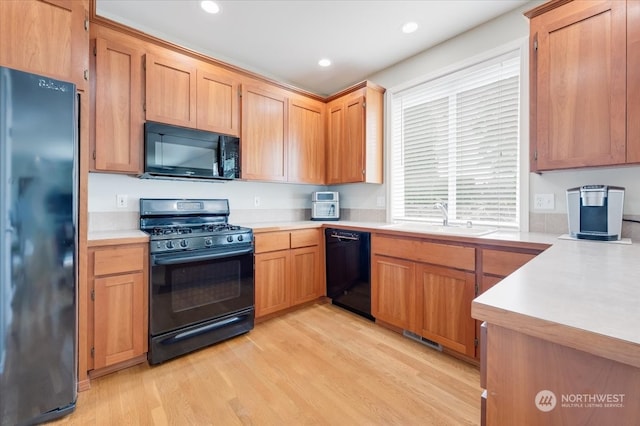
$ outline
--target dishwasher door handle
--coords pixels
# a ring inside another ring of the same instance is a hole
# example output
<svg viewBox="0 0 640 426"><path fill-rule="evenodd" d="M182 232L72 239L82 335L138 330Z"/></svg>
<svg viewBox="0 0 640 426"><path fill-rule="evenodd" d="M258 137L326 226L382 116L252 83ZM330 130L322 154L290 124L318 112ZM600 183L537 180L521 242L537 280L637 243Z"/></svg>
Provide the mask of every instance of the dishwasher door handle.
<svg viewBox="0 0 640 426"><path fill-rule="evenodd" d="M357 237L346 236L342 236L335 234L331 234L330 236L331 238L335 238L339 240L350 240L357 241L360 239Z"/></svg>

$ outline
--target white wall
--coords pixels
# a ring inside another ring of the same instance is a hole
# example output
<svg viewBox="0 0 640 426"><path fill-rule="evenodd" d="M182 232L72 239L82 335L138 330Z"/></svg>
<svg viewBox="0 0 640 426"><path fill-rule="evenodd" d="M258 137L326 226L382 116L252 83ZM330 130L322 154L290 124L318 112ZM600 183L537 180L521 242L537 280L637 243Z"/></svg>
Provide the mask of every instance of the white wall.
<svg viewBox="0 0 640 426"><path fill-rule="evenodd" d="M566 189L592 184L602 184L625 187L624 215L640 215L640 166L628 166L630 167L603 168L584 170L560 171L548 172L540 175L530 174L531 198L537 193L546 194L554 194L555 208L551 213L566 213ZM546 213L550 211L539 211Z"/></svg>
<svg viewBox="0 0 640 426"><path fill-rule="evenodd" d="M469 58L529 36L529 21L521 13L542 3L542 1L532 1L524 6L486 23L402 62L370 76L368 79L387 88L404 85L419 78L436 73L439 70L464 61ZM536 193L554 194L555 207L553 211L540 211L546 213L566 213L566 204L565 193L566 189L587 184L605 184L626 187L625 200L625 214L640 215L640 167L615 167L545 173L541 175L529 174L529 209L533 211L533 199ZM355 185L345 189L344 203L347 207L350 198L367 204L358 207L376 208L377 197L386 195L386 187L366 185Z"/></svg>
<svg viewBox="0 0 640 426"><path fill-rule="evenodd" d="M238 209L294 209L311 208L311 192L327 188L322 186L273 183L263 183L239 181L223 182L207 182L173 181L142 179L125 175L94 173L89 173L88 212L114 212L139 211L139 198L225 198L229 199L231 210ZM116 203L116 194L123 194L128 196L128 204L126 208L117 208ZM260 197L260 207L254 207L254 196Z"/></svg>
<svg viewBox="0 0 640 426"><path fill-rule="evenodd" d="M124 211L116 208L116 194L128 194L130 199L126 210L138 211L138 198L163 197L216 197L229 198L232 209L253 209L254 196L261 196L261 209L310 208L310 195L311 191L327 189L319 186L270 183L260 183L236 181L227 183L210 183L143 180L132 177L91 173L89 181L89 212ZM475 56L528 36L528 19L521 14L543 2L533 1L517 9L369 77L371 81L388 88L399 86ZM625 214L640 215L640 167L626 167L588 170L579 170L546 173L541 175L530 174L529 181L530 206L533 210L533 198L536 193L553 193L555 197L555 210L543 213L561 213L566 212L565 189L586 184L606 184L626 187ZM385 209L387 193L386 185L359 184L333 186L329 189L341 191L341 208Z"/></svg>

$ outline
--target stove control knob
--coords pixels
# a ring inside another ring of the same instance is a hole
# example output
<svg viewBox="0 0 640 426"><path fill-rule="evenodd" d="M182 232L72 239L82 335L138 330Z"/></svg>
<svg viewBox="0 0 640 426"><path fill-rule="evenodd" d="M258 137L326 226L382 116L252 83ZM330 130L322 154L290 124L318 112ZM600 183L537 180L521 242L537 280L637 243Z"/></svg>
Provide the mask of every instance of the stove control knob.
<svg viewBox="0 0 640 426"><path fill-rule="evenodd" d="M227 235L227 241L229 242L233 242L233 236L229 235L228 237Z"/></svg>
<svg viewBox="0 0 640 426"><path fill-rule="evenodd" d="M171 249L174 248L174 245L172 241L170 240L166 242L165 246L167 249Z"/></svg>
<svg viewBox="0 0 640 426"><path fill-rule="evenodd" d="M243 241L243 236L241 235L239 235L237 239L239 241Z"/></svg>
<svg viewBox="0 0 640 426"><path fill-rule="evenodd" d="M180 241L180 246L184 248L186 248L188 245L188 241L184 239Z"/></svg>
<svg viewBox="0 0 640 426"><path fill-rule="evenodd" d="M204 243L206 244L204 245L208 247L212 245L212 239L208 238L206 239L205 239Z"/></svg>

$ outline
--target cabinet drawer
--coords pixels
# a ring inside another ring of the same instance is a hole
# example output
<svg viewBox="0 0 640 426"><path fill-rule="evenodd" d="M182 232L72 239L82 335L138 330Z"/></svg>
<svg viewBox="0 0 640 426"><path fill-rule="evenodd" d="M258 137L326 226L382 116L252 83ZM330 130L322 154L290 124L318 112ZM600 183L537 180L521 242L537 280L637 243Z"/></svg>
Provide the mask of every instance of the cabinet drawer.
<svg viewBox="0 0 640 426"><path fill-rule="evenodd" d="M98 276L114 274L126 272L143 270L145 258L145 247L141 245L133 247L117 247L106 249L95 250L93 254L94 268L94 275Z"/></svg>
<svg viewBox="0 0 640 426"><path fill-rule="evenodd" d="M483 273L501 276L507 276L535 257L535 254L531 254L511 252L488 249L484 249L482 255Z"/></svg>
<svg viewBox="0 0 640 426"><path fill-rule="evenodd" d="M255 234L255 253L260 253L281 250L285 250L290 248L290 232L286 231L287 232L278 232L259 234Z"/></svg>
<svg viewBox="0 0 640 426"><path fill-rule="evenodd" d="M372 236L372 249L373 253L410 260L472 271L475 271L475 248L430 242L413 239L396 238L378 235Z"/></svg>
<svg viewBox="0 0 640 426"><path fill-rule="evenodd" d="M296 248L314 246L319 245L319 229L306 229L304 230L291 231L291 248Z"/></svg>

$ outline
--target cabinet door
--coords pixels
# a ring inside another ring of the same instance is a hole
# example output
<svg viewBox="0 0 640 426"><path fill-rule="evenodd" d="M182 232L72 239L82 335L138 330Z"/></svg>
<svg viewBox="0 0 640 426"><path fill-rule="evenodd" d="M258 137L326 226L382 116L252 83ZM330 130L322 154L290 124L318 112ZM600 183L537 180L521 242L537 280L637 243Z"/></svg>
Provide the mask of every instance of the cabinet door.
<svg viewBox="0 0 640 426"><path fill-rule="evenodd" d="M341 164L341 181L345 183L358 182L363 182L365 175L364 161L365 151L365 97L360 96L348 100L345 106L345 139L338 150L338 154Z"/></svg>
<svg viewBox="0 0 640 426"><path fill-rule="evenodd" d="M489 274L503 277L510 274L534 258L537 254L513 252L500 250L486 249L482 249L482 270L483 274Z"/></svg>
<svg viewBox="0 0 640 426"><path fill-rule="evenodd" d="M86 84L84 71L88 69L88 31L84 21L88 22L88 1L60 0L41 1L35 0L4 1L0 2L0 38L2 45L0 49L0 65L75 83L79 89L84 89Z"/></svg>
<svg viewBox="0 0 640 426"><path fill-rule="evenodd" d="M240 132L239 125L239 85L238 81L211 70L197 69L197 125L198 129L221 133L234 136L239 136Z"/></svg>
<svg viewBox="0 0 640 426"><path fill-rule="evenodd" d="M458 352L471 356L475 356L475 321L471 316L471 305L475 292L475 273L467 272L446 268L420 264L418 268L418 312L420 335Z"/></svg>
<svg viewBox="0 0 640 426"><path fill-rule="evenodd" d="M288 288L290 281L290 255L289 250L284 250L280 251L255 255L255 304L256 318L288 308L291 304L290 292Z"/></svg>
<svg viewBox="0 0 640 426"><path fill-rule="evenodd" d="M186 57L165 58L151 54L145 54L146 78L146 91L145 96L146 120L194 128L196 127L196 69L194 61Z"/></svg>
<svg viewBox="0 0 640 426"><path fill-rule="evenodd" d="M326 178L327 184L332 184L341 183L341 159L339 151L344 139L344 105L341 103L330 103L328 107L328 125L327 123L328 132L326 152Z"/></svg>
<svg viewBox="0 0 640 426"><path fill-rule="evenodd" d="M532 141L537 147L537 164L533 164L539 170L546 170L625 163L626 108L626 2L615 1L572 2L536 17L531 20L532 39L537 42L537 54L533 59L533 75L537 77L537 105L532 105L536 115L533 120L537 141Z"/></svg>
<svg viewBox="0 0 640 426"><path fill-rule="evenodd" d="M146 352L147 330L144 325L146 313L145 308L146 304L144 291L146 284L143 272L134 273L95 278L94 327L94 345L95 349L94 362L94 368L101 368L139 356Z"/></svg>
<svg viewBox="0 0 640 426"><path fill-rule="evenodd" d="M320 246L313 246L290 250L291 262L291 289L292 305L295 305L316 299L324 294L324 287L321 263Z"/></svg>
<svg viewBox="0 0 640 426"><path fill-rule="evenodd" d="M627 163L640 163L640 1L629 1L627 4L627 127Z"/></svg>
<svg viewBox="0 0 640 426"><path fill-rule="evenodd" d="M241 146L242 154L241 158L242 166L241 172L243 179L249 179L275 181L285 181L287 177L286 173L287 155L287 99L283 96L276 93L272 93L259 87L244 86L242 100L242 131Z"/></svg>
<svg viewBox="0 0 640 426"><path fill-rule="evenodd" d="M371 287L372 307L372 315L377 319L403 329L416 332L416 308L415 263L403 260L374 255L372 259L372 283Z"/></svg>
<svg viewBox="0 0 640 426"><path fill-rule="evenodd" d="M289 120L288 167L287 174L289 182L323 184L325 172L324 118L322 105L298 100L289 100Z"/></svg>
<svg viewBox="0 0 640 426"><path fill-rule="evenodd" d="M144 114L142 106L144 101L142 95L142 53L125 44L98 38L95 47L95 113L94 170L101 171L136 173L142 172L143 132Z"/></svg>

